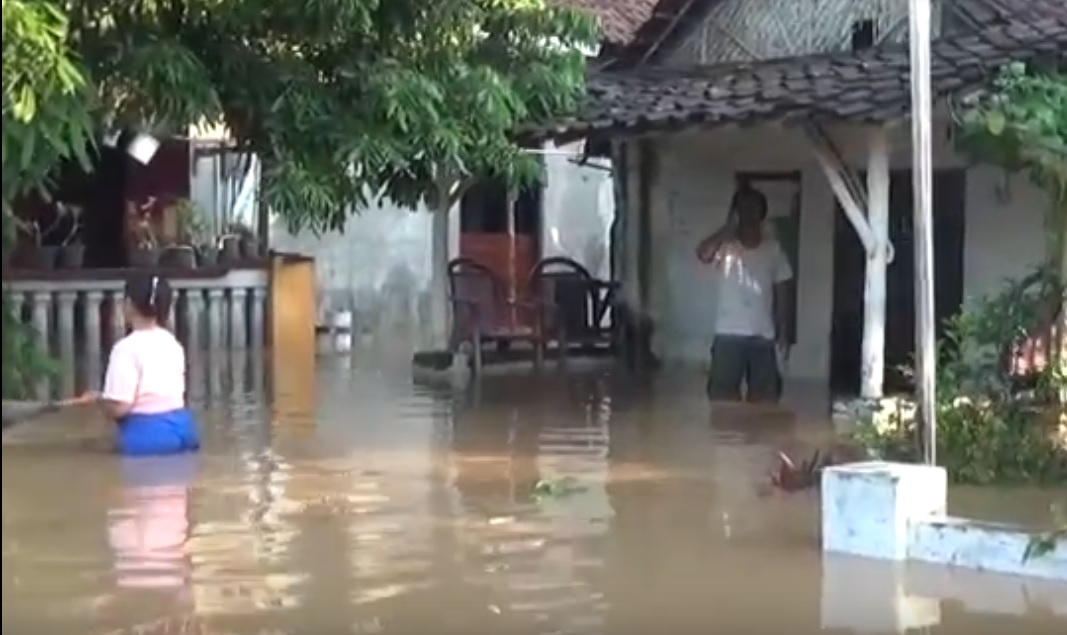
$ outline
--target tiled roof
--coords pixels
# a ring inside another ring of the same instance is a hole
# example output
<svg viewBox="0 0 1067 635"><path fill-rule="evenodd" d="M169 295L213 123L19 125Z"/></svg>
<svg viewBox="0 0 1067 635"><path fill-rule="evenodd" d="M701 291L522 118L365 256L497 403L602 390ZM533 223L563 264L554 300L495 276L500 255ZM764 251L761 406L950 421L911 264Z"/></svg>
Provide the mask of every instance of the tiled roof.
<svg viewBox="0 0 1067 635"><path fill-rule="evenodd" d="M954 10L976 24L983 25L1003 24L1013 20L1051 18L1067 19L1067 0L953 0Z"/></svg>
<svg viewBox="0 0 1067 635"><path fill-rule="evenodd" d="M599 19L602 40L613 45L625 45L630 43L643 24L650 19L660 0L550 0L556 4L568 6L585 11Z"/></svg>
<svg viewBox="0 0 1067 635"><path fill-rule="evenodd" d="M531 132L545 136L586 135L600 132L679 128L694 125L752 124L779 121L850 121L860 123L892 120L906 115L910 105L910 66L907 48L891 47L863 52L789 58L744 64L684 69L649 68L635 71L593 73L588 80L586 104L578 116ZM1067 61L1067 21L1053 18L991 26L975 33L933 42L932 79L934 94L938 97L982 87L994 71L1009 62L1044 57Z"/></svg>

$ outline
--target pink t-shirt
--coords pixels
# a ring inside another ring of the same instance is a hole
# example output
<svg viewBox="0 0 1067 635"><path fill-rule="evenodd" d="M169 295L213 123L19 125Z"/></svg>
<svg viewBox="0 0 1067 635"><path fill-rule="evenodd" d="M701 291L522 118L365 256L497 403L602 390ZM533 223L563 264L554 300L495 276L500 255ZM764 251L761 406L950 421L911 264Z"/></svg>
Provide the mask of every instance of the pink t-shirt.
<svg viewBox="0 0 1067 635"><path fill-rule="evenodd" d="M145 414L173 411L185 407L185 356L183 348L170 331L158 328L135 330L115 344L110 353L102 397L108 400L133 404L131 412Z"/></svg>

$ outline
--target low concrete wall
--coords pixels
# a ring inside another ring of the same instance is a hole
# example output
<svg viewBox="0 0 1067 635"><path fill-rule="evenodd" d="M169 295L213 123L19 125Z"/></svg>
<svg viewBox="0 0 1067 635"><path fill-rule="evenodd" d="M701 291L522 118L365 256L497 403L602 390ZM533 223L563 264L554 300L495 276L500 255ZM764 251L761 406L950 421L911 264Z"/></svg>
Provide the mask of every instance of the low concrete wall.
<svg viewBox="0 0 1067 635"><path fill-rule="evenodd" d="M941 625L943 604L947 602L967 612L996 616L1020 616L1037 613L1067 617L1067 583L1027 577L1001 575L971 570L896 561L882 561L827 553L823 558L820 614L823 629L863 633L906 633Z"/></svg>
<svg viewBox="0 0 1067 635"><path fill-rule="evenodd" d="M881 462L864 462L826 468L822 476L822 539L824 552L845 554L892 561L915 561L1067 582L1067 544L1059 543L1052 553L1032 559L1025 558L1026 549L1034 533L1022 527L988 523L947 516L947 474L942 467Z"/></svg>

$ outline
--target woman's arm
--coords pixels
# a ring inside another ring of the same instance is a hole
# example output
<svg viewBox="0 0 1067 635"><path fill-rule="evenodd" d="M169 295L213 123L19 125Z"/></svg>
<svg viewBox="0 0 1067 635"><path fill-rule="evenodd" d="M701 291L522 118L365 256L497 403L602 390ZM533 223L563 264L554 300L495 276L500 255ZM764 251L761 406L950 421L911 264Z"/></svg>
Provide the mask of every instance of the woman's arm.
<svg viewBox="0 0 1067 635"><path fill-rule="evenodd" d="M126 347L126 342L121 341L112 349L109 359L102 393L98 397L97 401L102 411L109 417L117 421L127 416L132 410L135 403L140 379L140 369L138 361L134 353Z"/></svg>

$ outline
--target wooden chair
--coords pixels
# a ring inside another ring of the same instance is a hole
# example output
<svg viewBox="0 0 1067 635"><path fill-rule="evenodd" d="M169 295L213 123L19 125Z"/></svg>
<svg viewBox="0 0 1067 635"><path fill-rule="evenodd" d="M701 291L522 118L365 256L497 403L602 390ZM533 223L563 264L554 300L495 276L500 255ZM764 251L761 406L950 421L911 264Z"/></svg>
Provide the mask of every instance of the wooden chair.
<svg viewBox="0 0 1067 635"><path fill-rule="evenodd" d="M565 357L573 346L589 351L613 349L614 337L611 312L614 302L615 284L595 279L583 266L571 259L563 257L551 257L540 260L532 269L527 287L540 306L553 307L552 315L542 316L542 322L556 338L560 354Z"/></svg>
<svg viewBox="0 0 1067 635"><path fill-rule="evenodd" d="M485 344L493 344L499 352L518 342L529 343L534 348L535 366L540 367L543 359L545 340L543 316L551 315L551 308L525 299L509 299L505 284L490 269L471 259L459 258L450 262L448 270L450 289L450 300L454 315L451 342L452 349L456 350L465 343L471 346L473 372L479 375L485 363Z"/></svg>

